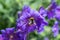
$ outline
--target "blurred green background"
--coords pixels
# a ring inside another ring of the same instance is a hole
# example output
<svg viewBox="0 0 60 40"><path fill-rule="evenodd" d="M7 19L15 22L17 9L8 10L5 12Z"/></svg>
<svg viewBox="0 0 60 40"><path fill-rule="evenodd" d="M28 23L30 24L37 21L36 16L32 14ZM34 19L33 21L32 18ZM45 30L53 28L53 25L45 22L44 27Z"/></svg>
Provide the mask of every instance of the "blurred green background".
<svg viewBox="0 0 60 40"><path fill-rule="evenodd" d="M0 30L3 29L7 28L8 27L15 27L16 26L17 12L17 11L21 11L22 7L25 5L29 5L32 9L36 9L37 10L42 6L44 6L46 9L48 7L51 1L52 0L0 0ZM55 39L53 36L51 30L51 26L53 25L54 21L53 20L49 21L50 25L47 27L45 27L45 31L40 33L39 35L37 32L30 33L27 39L30 40L44 40L44 38L48 38L50 40L60 40L60 33ZM60 4L60 0L56 0L57 4L59 5Z"/></svg>

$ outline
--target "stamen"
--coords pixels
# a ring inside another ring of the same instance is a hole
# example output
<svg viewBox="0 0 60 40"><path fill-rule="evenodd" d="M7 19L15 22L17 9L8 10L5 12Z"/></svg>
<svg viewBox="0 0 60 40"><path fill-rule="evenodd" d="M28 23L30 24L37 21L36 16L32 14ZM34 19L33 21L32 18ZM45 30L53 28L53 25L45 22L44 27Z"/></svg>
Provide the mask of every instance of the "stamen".
<svg viewBox="0 0 60 40"><path fill-rule="evenodd" d="M32 16L29 20L29 22L30 20L29 25L34 24L34 18Z"/></svg>

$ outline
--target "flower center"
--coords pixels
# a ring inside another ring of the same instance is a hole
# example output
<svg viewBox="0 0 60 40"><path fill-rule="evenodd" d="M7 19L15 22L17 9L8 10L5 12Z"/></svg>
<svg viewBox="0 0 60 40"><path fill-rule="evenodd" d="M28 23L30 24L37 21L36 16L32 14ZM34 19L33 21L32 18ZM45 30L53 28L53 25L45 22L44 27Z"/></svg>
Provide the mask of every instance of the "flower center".
<svg viewBox="0 0 60 40"><path fill-rule="evenodd" d="M29 20L29 22L30 26L32 24L34 24L34 18L32 16Z"/></svg>
<svg viewBox="0 0 60 40"><path fill-rule="evenodd" d="M13 35L10 35L10 39L8 40L12 40L13 39Z"/></svg>

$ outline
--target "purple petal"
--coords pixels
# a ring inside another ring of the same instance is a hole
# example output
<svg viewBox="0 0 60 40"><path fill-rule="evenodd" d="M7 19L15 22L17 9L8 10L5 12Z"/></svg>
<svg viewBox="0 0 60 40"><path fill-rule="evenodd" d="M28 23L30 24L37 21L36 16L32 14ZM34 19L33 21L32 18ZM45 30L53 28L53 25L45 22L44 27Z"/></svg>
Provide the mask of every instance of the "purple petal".
<svg viewBox="0 0 60 40"><path fill-rule="evenodd" d="M57 6L56 2L53 2L49 5L47 15L49 19L51 19L55 17L55 10Z"/></svg>
<svg viewBox="0 0 60 40"><path fill-rule="evenodd" d="M18 17L19 19L22 14L21 11L18 11Z"/></svg>
<svg viewBox="0 0 60 40"><path fill-rule="evenodd" d="M0 40L4 40L4 39L1 33L0 35Z"/></svg>
<svg viewBox="0 0 60 40"><path fill-rule="evenodd" d="M6 28L6 31L9 35L9 33L13 33L14 32L14 28Z"/></svg>
<svg viewBox="0 0 60 40"><path fill-rule="evenodd" d="M45 7L40 7L39 12L43 17L46 17L47 15L47 11L43 8Z"/></svg>
<svg viewBox="0 0 60 40"><path fill-rule="evenodd" d="M60 20L60 6L58 6L55 11L55 15L56 19Z"/></svg>
<svg viewBox="0 0 60 40"><path fill-rule="evenodd" d="M58 22L56 21L52 28L53 36L56 37L59 33L59 29Z"/></svg>
<svg viewBox="0 0 60 40"><path fill-rule="evenodd" d="M22 11L30 13L31 8L29 6L25 5L24 4Z"/></svg>

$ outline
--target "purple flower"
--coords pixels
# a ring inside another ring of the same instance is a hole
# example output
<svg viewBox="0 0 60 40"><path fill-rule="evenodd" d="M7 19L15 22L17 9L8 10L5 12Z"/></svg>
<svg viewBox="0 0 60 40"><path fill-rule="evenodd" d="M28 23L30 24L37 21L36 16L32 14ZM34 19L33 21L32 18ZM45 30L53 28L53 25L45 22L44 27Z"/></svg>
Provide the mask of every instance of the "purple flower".
<svg viewBox="0 0 60 40"><path fill-rule="evenodd" d="M57 7L55 11L55 16L57 20L60 20L60 6L57 6Z"/></svg>
<svg viewBox="0 0 60 40"><path fill-rule="evenodd" d="M1 30L3 38L5 38L2 40L22 40L22 38L25 39L23 38L24 36L23 37L21 36L20 35L17 31L16 33L14 29L16 28L6 28L6 30ZM22 33L22 35L23 35L23 34Z"/></svg>
<svg viewBox="0 0 60 40"><path fill-rule="evenodd" d="M56 37L59 33L59 29L58 22L56 21L52 28L53 36Z"/></svg>
<svg viewBox="0 0 60 40"><path fill-rule="evenodd" d="M55 10L57 6L57 5L55 1L56 0L51 0L51 4L48 6L47 15L49 19L51 19L55 17Z"/></svg>
<svg viewBox="0 0 60 40"><path fill-rule="evenodd" d="M29 7L25 6L23 9L22 14L20 17L20 18L17 19L17 30L20 29L20 31L24 31L29 33L37 29L38 31L39 29L44 30L40 28L44 27L40 25L44 24L42 25L47 25L47 23L45 19L38 11L34 10L33 10ZM42 12L41 11L41 13L42 13Z"/></svg>

